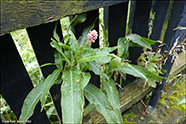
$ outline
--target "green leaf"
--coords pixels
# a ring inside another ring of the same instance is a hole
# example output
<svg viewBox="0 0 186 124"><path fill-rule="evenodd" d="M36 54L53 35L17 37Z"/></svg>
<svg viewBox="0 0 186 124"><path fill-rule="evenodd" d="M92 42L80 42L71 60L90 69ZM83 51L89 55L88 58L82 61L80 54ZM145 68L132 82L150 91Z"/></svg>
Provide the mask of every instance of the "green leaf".
<svg viewBox="0 0 186 124"><path fill-rule="evenodd" d="M100 65L93 61L91 62L89 62L89 69L95 73L97 75L99 75L104 76L102 77L109 80L109 78L106 74L101 71L101 69Z"/></svg>
<svg viewBox="0 0 186 124"><path fill-rule="evenodd" d="M105 57L100 59L94 60L97 62L95 63L102 64L107 63L113 58L111 57Z"/></svg>
<svg viewBox="0 0 186 124"><path fill-rule="evenodd" d="M59 44L54 40L53 39L51 43L50 43L52 47L54 47L58 52L62 54L62 56L66 59L64 59L68 64L72 66L73 65L67 57L63 52L61 47L60 44Z"/></svg>
<svg viewBox="0 0 186 124"><path fill-rule="evenodd" d="M74 51L75 55L75 60L77 61L78 58L80 54L80 50L78 42L75 36L71 30L70 33L71 31L71 35L70 39L71 37L75 48L75 53Z"/></svg>
<svg viewBox="0 0 186 124"><path fill-rule="evenodd" d="M46 63L40 66L41 67L42 67L50 65L58 65L55 63Z"/></svg>
<svg viewBox="0 0 186 124"><path fill-rule="evenodd" d="M122 123L122 121L117 117L117 113L114 110L114 109L109 101L102 91L93 85L92 84L88 84L84 89L84 93L86 98L87 98L90 103L95 105L97 110L98 111L104 116L108 124L109 123Z"/></svg>
<svg viewBox="0 0 186 124"><path fill-rule="evenodd" d="M57 65L57 67L62 69L63 67L63 56L57 51L55 51L54 56L54 60Z"/></svg>
<svg viewBox="0 0 186 124"><path fill-rule="evenodd" d="M73 26L78 25L76 24L83 23L86 19L86 13L82 13L77 15L76 15L73 20L72 20L70 25Z"/></svg>
<svg viewBox="0 0 186 124"><path fill-rule="evenodd" d="M121 58L117 57L113 59L108 63L114 68L120 68L122 66L121 63Z"/></svg>
<svg viewBox="0 0 186 124"><path fill-rule="evenodd" d="M91 77L90 73L87 72L83 74L82 84L81 88L83 89L89 82Z"/></svg>
<svg viewBox="0 0 186 124"><path fill-rule="evenodd" d="M101 51L104 51L111 52L121 47L117 46L113 46L115 47L106 47L101 49Z"/></svg>
<svg viewBox="0 0 186 124"><path fill-rule="evenodd" d="M97 51L95 52L91 52L81 57L77 62L88 62L97 60L103 58L107 57L107 56L109 53L105 51Z"/></svg>
<svg viewBox="0 0 186 124"><path fill-rule="evenodd" d="M21 115L19 119L19 121L24 121L22 122L26 123L26 121L34 112L35 107L37 103L38 103L41 96L41 90L43 85L43 81L37 85L35 85L37 86L33 88L30 93L29 93L24 101L21 111Z"/></svg>
<svg viewBox="0 0 186 124"><path fill-rule="evenodd" d="M116 70L123 72L121 73L125 73L128 74L135 76L136 77L140 77L146 80L147 80L146 76L141 72L135 68L130 64L126 62L127 63L121 63L123 64L121 68Z"/></svg>
<svg viewBox="0 0 186 124"><path fill-rule="evenodd" d="M158 42L144 37L141 37L141 40L143 40L147 42L148 44L152 45Z"/></svg>
<svg viewBox="0 0 186 124"><path fill-rule="evenodd" d="M136 77L140 77L146 80L147 82L147 78L155 79L157 81L161 81L159 80L164 79L164 77L158 76L155 74L151 72L146 69L136 65L132 65L126 62L127 63L121 63L123 64L121 68L119 69L115 69L115 70L123 72L121 73L126 73L132 75Z"/></svg>
<svg viewBox="0 0 186 124"><path fill-rule="evenodd" d="M71 68L65 68L64 72L62 77L63 81L61 88L61 92L62 96L61 102L63 117L63 123L80 123L82 122L83 106L84 102L83 91L81 88L81 80L82 76L80 71L75 67Z"/></svg>
<svg viewBox="0 0 186 124"><path fill-rule="evenodd" d="M50 118L53 113L53 112L55 109L55 107L53 106L51 106L46 113L48 118Z"/></svg>
<svg viewBox="0 0 186 124"><path fill-rule="evenodd" d="M120 110L120 105L118 91L116 87L115 83L113 79L110 79L110 81L107 81L103 80L103 85L105 89L109 100L114 109L115 113L116 111L116 115L119 119L121 123L122 121L122 116Z"/></svg>
<svg viewBox="0 0 186 124"><path fill-rule="evenodd" d="M95 109L95 105L90 103L89 103L85 109L84 112L84 117L86 115L91 111Z"/></svg>
<svg viewBox="0 0 186 124"><path fill-rule="evenodd" d="M156 82L152 79L148 79L148 82L149 86L155 88L156 86Z"/></svg>
<svg viewBox="0 0 186 124"><path fill-rule="evenodd" d="M127 38L127 39L132 41L132 42L137 44L141 46L141 47L145 47L151 49L152 49L149 43L142 39L141 36L140 36L136 34L131 34L125 37Z"/></svg>
<svg viewBox="0 0 186 124"><path fill-rule="evenodd" d="M60 39L56 31L57 29L57 25L59 22L58 20L55 25L55 27L53 31L53 36L55 39L56 40L59 42L60 42Z"/></svg>
<svg viewBox="0 0 186 124"><path fill-rule="evenodd" d="M124 44L126 40L126 38L122 37L120 38L119 38L117 42L119 47L118 50L118 55L120 58L123 54L125 50L125 44Z"/></svg>
<svg viewBox="0 0 186 124"><path fill-rule="evenodd" d="M88 37L87 36L90 31L91 31L95 24L96 18L90 25L84 28L83 32L78 41L79 45L79 47L82 46L84 46L88 40L87 41Z"/></svg>
<svg viewBox="0 0 186 124"><path fill-rule="evenodd" d="M159 76L154 73L153 73L150 71L149 71L146 69L142 67L136 65L132 65L133 67L142 73L143 73L143 76L144 74L147 78L152 79L153 79L159 82L161 79L164 79L164 77Z"/></svg>
<svg viewBox="0 0 186 124"><path fill-rule="evenodd" d="M55 69L52 74L48 75L49 76L45 79L42 89L41 100L42 110L44 106L44 105L46 101L46 97L44 97L48 94L47 93L58 77L61 72L61 70L59 69Z"/></svg>
<svg viewBox="0 0 186 124"><path fill-rule="evenodd" d="M58 43L61 48L68 49L72 51L75 51L72 49L73 48L65 44L60 42L61 43Z"/></svg>

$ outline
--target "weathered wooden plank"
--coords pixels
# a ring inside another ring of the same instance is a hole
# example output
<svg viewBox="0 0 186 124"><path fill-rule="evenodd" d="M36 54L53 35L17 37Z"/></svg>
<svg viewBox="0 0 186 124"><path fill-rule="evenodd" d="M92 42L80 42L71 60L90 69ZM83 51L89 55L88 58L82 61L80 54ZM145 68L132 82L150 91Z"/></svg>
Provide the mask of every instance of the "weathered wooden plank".
<svg viewBox="0 0 186 124"><path fill-rule="evenodd" d="M123 2L125 3L122 3L114 5L108 7L108 16L107 14L108 18L108 40L110 44L110 46L116 46L117 44L117 42L118 38L126 36L125 35L126 24L127 18L128 2ZM105 15L106 17L106 14Z"/></svg>
<svg viewBox="0 0 186 124"><path fill-rule="evenodd" d="M130 84L125 87L125 91L123 92L119 92L120 105L120 109L122 113L123 112L128 109L134 104L144 97L145 96L151 91L152 91L152 88L149 87L147 83L143 89L144 83L145 82L141 79L138 80ZM106 121L104 117L105 116L103 116L96 110L94 110L92 111L83 118L83 123L87 124L90 123L106 123Z"/></svg>
<svg viewBox="0 0 186 124"><path fill-rule="evenodd" d="M150 19L149 22L153 23L152 27L152 31L150 37L150 39L155 40L160 40L161 33L164 22L166 15L169 4L169 1L161 1L153 0L152 7L152 16L153 14L155 16L153 21L153 17L151 21ZM152 47L155 52L159 44L158 43L153 45L152 46Z"/></svg>
<svg viewBox="0 0 186 124"><path fill-rule="evenodd" d="M169 21L167 32L166 32L164 41L166 42L170 49L171 49L176 41L176 40L179 36L178 44L180 44L184 39L186 35L186 30L179 30L181 29L175 30L173 33L173 29L177 27L186 27L186 1L175 1L173 9L174 10L171 15L170 22ZM161 92L163 89L165 85L171 69L173 64L172 62L171 64L172 58L172 56L168 56L168 58L166 62L163 66L163 70L164 68L167 72L163 75L166 79L163 79L161 84L158 84L154 90L153 91L149 104L148 109L149 111L153 111L155 108L157 104L161 94ZM162 51L167 50L167 47L163 47L162 50ZM171 36L171 40L170 38Z"/></svg>
<svg viewBox="0 0 186 124"><path fill-rule="evenodd" d="M186 68L186 53L182 52L182 54L181 52L175 60L175 62L174 62L169 75L169 78L173 77L184 69Z"/></svg>
<svg viewBox="0 0 186 124"><path fill-rule="evenodd" d="M72 15L88 11L97 9L101 7L107 6L123 2L129 0L111 1L106 1L102 0L98 1L91 1L93 0L83 1L55 1L40 0L34 1L12 1L2 0L1 3L1 17L0 26L1 30L0 35L11 32L16 30L30 27L58 20L67 15Z"/></svg>
<svg viewBox="0 0 186 124"><path fill-rule="evenodd" d="M151 8L151 5L152 1L134 1L136 2L136 6L135 11L133 23L132 33L134 33L138 34L143 37L148 37L148 28L149 16ZM136 61L142 51L142 48L140 47L130 47L129 50L129 60L130 60L132 64L137 64L137 62ZM126 77L127 83L129 83L135 80L136 78L130 75L127 75L127 79Z"/></svg>
<svg viewBox="0 0 186 124"><path fill-rule="evenodd" d="M55 20L54 22L53 22L46 24L41 24L43 25L27 28L27 30L28 34L35 53L36 55L36 57L40 66L46 63L54 63L54 55L55 49L50 46L51 38L52 36L53 38L53 32L56 22ZM62 121L62 115L61 108L60 104L61 100L60 84L56 85L53 85L51 89L50 88L50 93L53 99L55 107L60 118ZM55 66L44 66L46 67L42 67L41 70L44 77L45 78L54 71L57 67ZM58 25L57 32L61 40L63 38L60 24L59 22Z"/></svg>
<svg viewBox="0 0 186 124"><path fill-rule="evenodd" d="M17 117L19 120L19 118L21 114L21 109L24 101L29 92L32 90L33 86L31 81L17 50L12 38L9 34L5 34L7 35L1 36L1 46L0 44L1 50L1 54L0 52L1 60L1 90L0 90L3 97L6 101L10 107L11 109ZM40 101L36 106L33 116L28 119L29 120L33 123L50 123L46 115L45 111L40 112L41 108Z"/></svg>

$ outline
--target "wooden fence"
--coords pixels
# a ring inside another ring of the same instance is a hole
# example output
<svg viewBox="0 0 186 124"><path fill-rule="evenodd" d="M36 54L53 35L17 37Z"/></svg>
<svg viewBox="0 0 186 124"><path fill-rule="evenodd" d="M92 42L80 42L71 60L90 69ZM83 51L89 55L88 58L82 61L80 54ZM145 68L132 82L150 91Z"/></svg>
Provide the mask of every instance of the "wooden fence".
<svg viewBox="0 0 186 124"><path fill-rule="evenodd" d="M37 59L39 64L40 65L54 62L53 54L54 50L50 45L53 30L56 22L63 17L85 12L87 13L87 18L85 22L74 27L76 37L80 36L84 28L92 22L99 14L99 8L104 7L104 20L105 28L108 30L110 46L116 46L118 37L123 37L129 33L135 33L140 35L143 37L148 37L154 40L160 40L167 44L171 49L178 36L180 42L183 41L186 35L186 30L182 30L178 29L173 31L176 27L186 27L186 1L159 1L155 0L151 1L132 1L130 5L130 10L128 26L128 32L126 32L127 17L129 4L129 0L111 1L90 1L92 0L84 1L44 1L40 0L36 1L11 1L1 0L1 19L0 26L1 30L0 34L1 40L1 88L0 92L17 117L19 117L21 113L21 108L24 100L33 87L31 80L29 77L11 36L10 32L20 29L26 28ZM152 89L148 87L143 91L141 90L143 85L138 84L143 81L138 81L126 86L124 92L120 93L121 111L126 110L152 90ZM60 118L62 118L62 115L60 103L60 85L55 85L49 90ZM40 112L40 103L38 103L33 115L29 120L32 120L32 123L50 123L46 115L45 111ZM157 104L161 91L166 83L166 79L154 89L149 105L150 110L154 110ZM135 47L130 48L129 59L134 65L142 50L142 48ZM57 67L54 66L42 67L42 72L45 78ZM91 72L92 76L90 82L100 88L100 78ZM168 77L172 65L171 61L171 57L170 55L164 67L168 72L163 76ZM94 122L103 122L103 118L95 117L90 114L85 117L84 122L87 122L94 118ZM58 24L57 32L61 39L63 38L60 24ZM126 80L130 82L134 81L134 77L128 75ZM99 47L99 38L94 45L92 44L93 49ZM97 20L94 29L99 30L99 20ZM127 97L130 93L134 94L133 98ZM157 45L153 45L153 49L157 49ZM134 89L129 88L134 86ZM163 48L164 51L167 48Z"/></svg>

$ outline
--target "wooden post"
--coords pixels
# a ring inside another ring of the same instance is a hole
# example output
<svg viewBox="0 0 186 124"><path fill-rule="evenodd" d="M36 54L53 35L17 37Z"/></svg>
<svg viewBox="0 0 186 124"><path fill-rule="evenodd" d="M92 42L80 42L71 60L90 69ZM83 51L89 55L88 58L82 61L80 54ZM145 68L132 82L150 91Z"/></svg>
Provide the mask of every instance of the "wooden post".
<svg viewBox="0 0 186 124"><path fill-rule="evenodd" d="M1 60L1 93L3 97L6 101L7 102L11 109L17 117L18 120L21 114L21 111L23 103L29 92L32 90L33 86L31 81L17 50L12 38L10 34L7 34L0 37L1 39L1 54L0 52ZM40 101L36 106L34 112L34 113L28 120L32 122L33 123L50 123L46 114L44 110L41 112L40 113L41 108Z"/></svg>
<svg viewBox="0 0 186 124"><path fill-rule="evenodd" d="M43 24L38 26L27 28L27 31L31 41L31 43L33 47L34 51L36 55L36 57L40 66L46 63L54 63L54 55L55 49L51 47L50 43L51 41L51 37L53 37L53 32L56 22L56 21L46 24ZM61 86L60 84L57 84L51 87L53 88L50 89L50 93L53 99L54 104L60 119L62 120L62 115L60 103L61 103L61 94L60 90ZM44 78L45 78L50 74L58 67L54 66L49 65L51 66L46 66L41 68L41 70L43 74ZM61 40L63 38L61 28L60 23L58 23L57 32Z"/></svg>
<svg viewBox="0 0 186 124"><path fill-rule="evenodd" d="M186 27L186 8L186 0L185 2L183 1L175 1L174 7L173 9L174 11L172 12L171 19L169 23L169 25L166 33L165 42L169 46L170 50L173 46L177 38L179 37L178 44L179 44L183 41L186 36L186 30L182 30L178 29L173 32L173 29L177 27ZM148 108L148 111L153 111L155 108L157 104L160 97L162 91L166 83L167 79L163 79L161 84L157 84L156 88L153 91L153 93L150 100ZM164 66L163 64L163 70L164 68L167 72L163 75L165 78L169 78L168 77L173 64L173 61L171 64L172 56L168 56L168 60L166 62ZM172 34L174 35L170 35L172 39L170 41L166 41L167 40L171 38L167 36L168 34ZM166 46L165 48L164 46L162 50L163 51L167 50ZM184 4L182 3L184 2Z"/></svg>

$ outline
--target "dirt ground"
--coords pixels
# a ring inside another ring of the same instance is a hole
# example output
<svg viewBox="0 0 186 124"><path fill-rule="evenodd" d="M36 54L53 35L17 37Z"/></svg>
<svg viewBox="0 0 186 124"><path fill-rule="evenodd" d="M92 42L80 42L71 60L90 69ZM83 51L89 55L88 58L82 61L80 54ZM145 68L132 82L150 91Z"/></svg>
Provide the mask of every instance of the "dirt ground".
<svg viewBox="0 0 186 124"><path fill-rule="evenodd" d="M129 109L122 113L123 115L124 124L125 123L138 123L136 124L145 123L156 123L160 124L169 123L182 123L186 124L186 104L177 105L176 103L182 99L186 97L186 75L185 73L183 77L182 75L182 79L178 81L176 80L174 80L167 84L164 89L164 93L162 94L160 99L157 105L155 110L152 113L148 112L144 114L143 115L140 111L144 112L145 110L145 108L141 101L138 102ZM143 101L147 106L150 100L150 93L148 97L148 94L147 96L143 98Z"/></svg>

